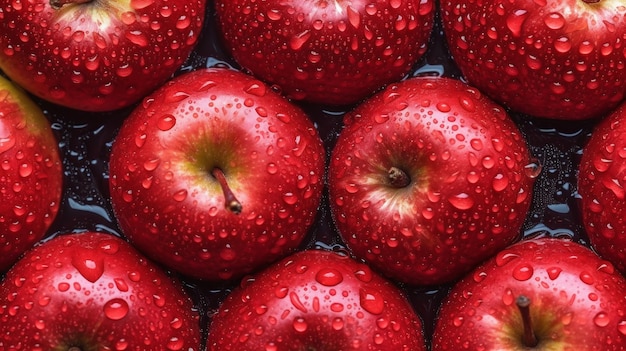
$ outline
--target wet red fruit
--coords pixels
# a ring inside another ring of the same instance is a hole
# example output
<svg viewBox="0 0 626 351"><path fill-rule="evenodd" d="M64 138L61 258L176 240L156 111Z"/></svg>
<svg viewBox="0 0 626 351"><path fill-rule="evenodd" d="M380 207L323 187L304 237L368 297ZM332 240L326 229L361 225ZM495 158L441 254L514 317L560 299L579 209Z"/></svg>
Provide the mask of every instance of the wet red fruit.
<svg viewBox="0 0 626 351"><path fill-rule="evenodd" d="M216 5L219 25L227 46L235 59L241 66L267 82L275 84L290 98L328 105L341 105L355 103L368 96L385 84L402 79L425 53L434 22L434 0L408 0L292 1L217 0Z"/></svg>
<svg viewBox="0 0 626 351"><path fill-rule="evenodd" d="M62 167L57 141L48 121L39 107L20 89L0 75L0 191L1 195L0 210L0 272L4 272L16 261L19 256L44 236L56 217L59 210L62 193L63 178Z"/></svg>
<svg viewBox="0 0 626 351"><path fill-rule="evenodd" d="M534 172L525 141L515 125L503 109L482 95L475 89L455 80L444 78L413 78L389 87L348 114L331 157L328 181L332 213L341 236L355 256L362 258L389 277L410 284L424 285L439 284L453 280L520 237L520 230L531 202Z"/></svg>
<svg viewBox="0 0 626 351"><path fill-rule="evenodd" d="M482 350L486 351L505 350L519 351L526 350L568 350L609 351L626 350L626 281L610 262L603 260L586 247L566 239L544 238L523 241L513 245L502 251L458 282L444 300L438 315L433 340L433 351ZM530 314L529 323L523 321L524 309Z"/></svg>
<svg viewBox="0 0 626 351"><path fill-rule="evenodd" d="M200 328L198 315L181 285L166 275L158 266L147 260L125 241L109 234L88 232L77 234L63 234L36 246L8 271L0 286L0 350L187 350L200 350Z"/></svg>
<svg viewBox="0 0 626 351"><path fill-rule="evenodd" d="M300 251L251 278L247 279L227 297L213 317L209 330L208 348L212 351L236 350L241 351L264 350L286 351L295 350L345 350L426 351L421 322L402 292L395 286L371 271L369 267L341 254L319 250Z"/></svg>
<svg viewBox="0 0 626 351"><path fill-rule="evenodd" d="M614 263L622 272L626 273L626 191L624 187L626 183L626 121L626 106L621 106L599 123L593 131L588 142L584 147L578 175L578 191L580 199L582 222L592 246L600 255Z"/></svg>
<svg viewBox="0 0 626 351"><path fill-rule="evenodd" d="M457 0L446 0L441 2L441 14L444 30L452 56L469 83L475 86L498 102L517 111L540 117L570 120L580 120L601 116L617 106L624 97L626 89L626 63L623 53L623 41L626 34L626 8L622 1L600 0L551 0L541 1L519 0L497 0L488 2Z"/></svg>
<svg viewBox="0 0 626 351"><path fill-rule="evenodd" d="M116 0L41 0L23 1L1 0L0 5L0 69L28 91L46 100L76 109L90 111L109 111L129 106L142 98L168 79L176 72L189 56L197 41L202 28L206 4L206 0L132 0L128 1Z"/></svg>
<svg viewBox="0 0 626 351"><path fill-rule="evenodd" d="M147 98L125 121L113 144L110 159L110 185L112 204L123 233L148 256L187 276L216 281L236 279L294 251L307 235L317 213L323 187L325 152L317 130L304 112L251 76L228 69L200 69L174 79Z"/></svg>

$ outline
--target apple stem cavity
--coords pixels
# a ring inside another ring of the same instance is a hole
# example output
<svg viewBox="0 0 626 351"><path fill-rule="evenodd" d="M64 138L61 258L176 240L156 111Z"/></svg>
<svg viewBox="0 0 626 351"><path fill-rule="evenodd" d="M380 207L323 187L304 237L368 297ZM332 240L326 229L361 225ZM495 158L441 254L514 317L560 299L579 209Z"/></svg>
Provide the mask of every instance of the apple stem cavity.
<svg viewBox="0 0 626 351"><path fill-rule="evenodd" d="M521 314L522 318L524 331L522 337L523 344L527 347L534 347L538 345L538 340L532 327L532 324L530 312L530 307L531 301L528 297L524 295L519 295L516 300L516 304Z"/></svg>
<svg viewBox="0 0 626 351"><path fill-rule="evenodd" d="M225 208L235 214L240 214L242 210L242 205L236 197L233 192L229 186L223 171L219 168L216 167L211 171L211 175L218 181L223 191L224 196L225 200Z"/></svg>
<svg viewBox="0 0 626 351"><path fill-rule="evenodd" d="M49 2L51 7L56 10L60 9L62 7L67 4L81 4L93 1L91 0L50 0Z"/></svg>
<svg viewBox="0 0 626 351"><path fill-rule="evenodd" d="M397 167L393 166L388 171L388 178L392 186L396 188L402 188L406 187L411 183L411 179L406 172Z"/></svg>

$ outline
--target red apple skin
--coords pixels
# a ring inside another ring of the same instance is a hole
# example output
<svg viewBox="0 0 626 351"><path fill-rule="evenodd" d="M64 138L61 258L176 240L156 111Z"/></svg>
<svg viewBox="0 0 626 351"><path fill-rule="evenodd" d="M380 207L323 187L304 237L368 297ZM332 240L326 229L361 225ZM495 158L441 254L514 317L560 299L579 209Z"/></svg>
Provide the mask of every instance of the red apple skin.
<svg viewBox="0 0 626 351"><path fill-rule="evenodd" d="M624 182L626 174L626 124L624 120L626 116L626 107L622 105L600 122L596 126L583 150L578 177L578 192L580 196L580 211L583 225L591 245L601 256L610 261L622 272L626 274L626 194L624 190Z"/></svg>
<svg viewBox="0 0 626 351"><path fill-rule="evenodd" d="M0 350L200 350L200 327L198 313L179 282L169 277L161 268L145 258L130 245L119 237L104 233L87 232L75 234L60 234L36 246L8 271L0 286Z"/></svg>
<svg viewBox="0 0 626 351"><path fill-rule="evenodd" d="M372 271L368 266L340 253L310 249L293 254L252 277L243 281L241 285L229 294L213 317L209 330L208 349L212 351L236 350L241 351L263 350L282 351L311 350L339 350L426 351L421 321L400 289Z"/></svg>
<svg viewBox="0 0 626 351"><path fill-rule="evenodd" d="M503 350L520 351L524 350L567 351L606 351L626 349L626 281L610 262L603 260L586 247L567 239L540 238L521 241L502 251L458 282L443 301L438 317L433 338L433 351L455 350ZM523 329L520 312L515 302L518 295L526 295L531 301L530 307L531 318L539 344L535 348L524 347L522 340Z"/></svg>
<svg viewBox="0 0 626 351"><path fill-rule="evenodd" d="M339 233L355 256L363 259L392 279L413 285L438 285L456 279L479 263L507 246L520 237L520 230L530 205L534 178L527 168L531 161L525 140L505 111L475 89L451 78L418 77L410 79L390 86L346 115L344 127L331 154L328 180L331 210ZM394 167L401 170L409 177L406 186L393 184L388 172Z"/></svg>
<svg viewBox="0 0 626 351"><path fill-rule="evenodd" d="M452 56L469 84L473 85L498 102L514 110L530 115L545 118L571 120L582 120L601 116L613 109L623 100L626 89L626 61L623 55L623 42L626 31L626 9L622 1L604 0L548 0L542 1L520 0L496 0L487 2L458 0L446 0L441 2L441 15L444 31Z"/></svg>
<svg viewBox="0 0 626 351"><path fill-rule="evenodd" d="M55 10L48 0L18 1L1 0L0 5L0 69L28 91L39 97L57 104L84 111L109 111L126 107L136 102L169 79L187 59L198 40L203 25L206 0L130 0L65 0L66 4Z"/></svg>
<svg viewBox="0 0 626 351"><path fill-rule="evenodd" d="M110 159L110 189L113 208L123 233L148 256L187 276L203 280L218 281L236 279L297 249L306 236L316 217L324 184L325 151L317 130L304 112L255 78L235 70L215 68L193 71L170 82L149 97L125 121L112 147ZM225 200L221 186L210 173L216 166L224 172L230 187L242 205L242 212L237 214L225 208Z"/></svg>
<svg viewBox="0 0 626 351"><path fill-rule="evenodd" d="M425 53L434 23L435 2L431 0L401 0L397 1L377 0L319 1L272 0L266 1L242 0L216 0L216 10L219 26L227 48L239 65L265 81L276 85L290 98L328 105L344 105L356 103L378 90L382 85L402 79Z"/></svg>
<svg viewBox="0 0 626 351"><path fill-rule="evenodd" d="M29 248L46 235L58 213L62 194L63 179L62 166L57 141L49 123L42 111L25 92L8 80L0 75L0 192L2 201L0 201L0 272L4 272Z"/></svg>

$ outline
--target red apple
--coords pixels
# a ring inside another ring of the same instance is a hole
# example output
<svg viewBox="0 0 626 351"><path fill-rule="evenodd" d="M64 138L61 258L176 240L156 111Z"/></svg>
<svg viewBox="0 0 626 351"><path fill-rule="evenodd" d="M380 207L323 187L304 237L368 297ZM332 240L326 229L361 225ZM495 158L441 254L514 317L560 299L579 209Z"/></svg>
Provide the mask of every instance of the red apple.
<svg viewBox="0 0 626 351"><path fill-rule="evenodd" d="M110 189L113 208L123 233L148 256L183 274L196 278L215 281L236 279L295 250L306 236L316 217L323 187L325 152L319 135L313 124L302 110L271 90L260 81L238 71L217 68L193 71L174 79L150 96L126 119L113 144L110 159Z"/></svg>
<svg viewBox="0 0 626 351"><path fill-rule="evenodd" d="M498 102L514 110L538 117L572 120L579 120L602 116L615 107L623 100L626 89L626 61L624 57L623 41L626 34L626 8L622 1L606 0L496 0L487 2L458 0L446 0L441 2L441 14L445 36L453 58L468 82Z"/></svg>
<svg viewBox="0 0 626 351"><path fill-rule="evenodd" d="M626 350L626 281L610 262L601 259L588 248L567 239L543 238L519 242L502 251L458 282L443 302L438 315L433 340L433 351L481 350L488 351L502 350L519 351L527 350L548 351L584 350L591 351Z"/></svg>
<svg viewBox="0 0 626 351"><path fill-rule="evenodd" d="M626 106L622 105L598 124L593 131L588 142L584 147L578 174L578 192L580 196L580 211L582 222L591 244L598 253L618 267L622 272L626 274L626 191L624 187L626 183L626 121Z"/></svg>
<svg viewBox="0 0 626 351"><path fill-rule="evenodd" d="M57 104L88 111L109 111L128 106L136 102L171 77L187 59L198 40L203 25L206 0L32 0L26 1L1 0L0 5L0 68L18 84L37 96Z"/></svg>
<svg viewBox="0 0 626 351"><path fill-rule="evenodd" d="M218 24L228 49L238 64L263 80L276 85L290 98L330 105L352 104L368 96L385 84L402 79L425 53L433 26L435 9L433 0L382 0L298 1L270 0L266 1L244 0L216 0Z"/></svg>
<svg viewBox="0 0 626 351"><path fill-rule="evenodd" d="M337 228L351 251L391 278L410 284L425 285L441 284L456 279L480 262L507 246L520 237L520 231L531 202L535 174L528 167L533 166L524 138L505 111L474 88L454 79L418 77L393 84L346 115L345 125L332 152L328 177L330 203Z"/></svg>
<svg viewBox="0 0 626 351"><path fill-rule="evenodd" d="M371 271L367 266L339 253L319 250L306 250L290 256L253 277L243 281L242 285L228 295L212 319L209 330L208 348L212 351L241 351L266 350L275 351L300 350L345 350L426 351L421 322L402 292L397 287Z"/></svg>
<svg viewBox="0 0 626 351"><path fill-rule="evenodd" d="M62 167L57 141L49 123L42 111L30 98L26 93L6 79L0 76L0 192L2 201L0 203L0 272L6 271L17 259L22 254L45 235L56 217L59 210L62 193L63 178Z"/></svg>
<svg viewBox="0 0 626 351"><path fill-rule="evenodd" d="M0 350L178 350L200 350L200 329L198 313L179 282L168 277L160 267L147 260L125 241L115 236L103 233L85 232L87 233L58 235L51 239L36 246L11 268L0 284Z"/></svg>

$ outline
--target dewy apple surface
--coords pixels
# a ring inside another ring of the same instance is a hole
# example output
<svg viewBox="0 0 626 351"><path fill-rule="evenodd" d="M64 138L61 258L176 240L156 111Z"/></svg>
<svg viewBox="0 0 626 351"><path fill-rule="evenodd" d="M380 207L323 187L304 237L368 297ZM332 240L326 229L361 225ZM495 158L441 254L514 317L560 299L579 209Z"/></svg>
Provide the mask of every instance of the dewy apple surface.
<svg viewBox="0 0 626 351"><path fill-rule="evenodd" d="M121 235L110 206L108 190L108 156L112 142L123 120L130 112L130 108L114 112L100 113L86 113L64 108L39 100L58 138L63 157L66 183L63 202L57 219L49 232L51 236L67 231L83 231L90 230L103 231ZM524 236L568 236L585 243L587 241L581 226L578 211L576 185L576 169L582 150L595 122L558 122L534 119L520 115L513 115L527 140L532 154L537 161L537 176L532 207L524 226ZM179 69L179 73L206 66L236 66L223 49L210 12L199 45L185 65ZM412 72L422 75L460 77L453 60L448 54L440 27L436 27L428 51ZM302 107L307 111L319 130L327 150L331 150L342 127L342 116L352 107L334 108L302 103ZM404 286L417 312L423 317L426 337L432 335L433 325L439 303L448 290L449 286L420 288ZM346 249L334 230L326 197L315 225L305 246L325 247L339 250ZM203 322L205 326L209 317L230 290L230 286L216 287L188 280L188 287L205 316Z"/></svg>

